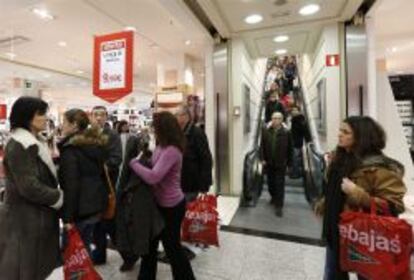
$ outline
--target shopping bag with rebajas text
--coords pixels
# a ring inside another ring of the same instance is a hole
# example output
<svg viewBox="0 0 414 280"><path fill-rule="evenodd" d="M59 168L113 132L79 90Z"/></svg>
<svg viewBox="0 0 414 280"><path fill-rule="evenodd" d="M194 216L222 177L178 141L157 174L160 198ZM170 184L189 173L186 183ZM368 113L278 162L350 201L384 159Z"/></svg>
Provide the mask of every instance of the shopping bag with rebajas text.
<svg viewBox="0 0 414 280"><path fill-rule="evenodd" d="M373 198L371 204L371 213L346 211L341 214L341 219L339 227L340 235L340 262L342 270L355 272L364 277L371 280L411 280L410 267L410 258L412 247L412 228L406 221L390 216L383 216L377 215L377 206ZM388 204L384 200L385 206L383 212L389 213Z"/></svg>
<svg viewBox="0 0 414 280"><path fill-rule="evenodd" d="M217 204L216 196L207 195L203 195L196 200L188 204L184 219L182 225L182 241L193 243L197 243L206 245L219 246L218 237L218 213L216 208Z"/></svg>
<svg viewBox="0 0 414 280"><path fill-rule="evenodd" d="M67 245L64 251L64 280L102 280L101 276L97 273L93 266L93 264L86 249L77 229L74 227L68 230L67 235L68 240Z"/></svg>

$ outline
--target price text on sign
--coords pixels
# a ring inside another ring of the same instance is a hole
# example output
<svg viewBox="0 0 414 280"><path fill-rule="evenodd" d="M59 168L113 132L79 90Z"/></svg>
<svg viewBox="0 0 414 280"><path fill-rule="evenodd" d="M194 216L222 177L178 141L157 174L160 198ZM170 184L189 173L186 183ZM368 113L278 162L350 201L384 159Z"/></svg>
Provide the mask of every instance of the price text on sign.
<svg viewBox="0 0 414 280"><path fill-rule="evenodd" d="M127 31L118 33L95 37L94 52L94 73L93 90L95 95L107 101L112 103L127 95L132 92L133 86L132 82L133 72L133 31Z"/></svg>

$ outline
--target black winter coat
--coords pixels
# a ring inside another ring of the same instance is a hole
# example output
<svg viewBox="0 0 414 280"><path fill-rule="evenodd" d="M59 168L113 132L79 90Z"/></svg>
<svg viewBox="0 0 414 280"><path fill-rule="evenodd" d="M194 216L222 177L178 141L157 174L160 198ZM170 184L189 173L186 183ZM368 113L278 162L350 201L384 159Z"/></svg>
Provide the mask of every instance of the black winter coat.
<svg viewBox="0 0 414 280"><path fill-rule="evenodd" d="M106 155L105 146L108 139L96 130L87 130L86 132L70 136L64 139L58 146L60 150L59 171L59 178L61 186L64 192L64 203L62 211L62 220L66 223L70 223L77 222L90 217L101 213L106 209L108 201L108 187L104 172L103 165L106 159Z"/></svg>
<svg viewBox="0 0 414 280"><path fill-rule="evenodd" d="M140 162L149 167L151 160L151 152L144 150L147 144L144 140L132 135L127 141L125 153L125 161L120 176L118 190L118 204L116 218L116 245L119 252L140 256L147 254L149 250L150 241L160 234L164 226L164 221L158 209L151 187L141 180L129 167L129 162L134 158L143 150L144 154L141 158Z"/></svg>
<svg viewBox="0 0 414 280"><path fill-rule="evenodd" d="M190 122L184 129L184 133L186 137L186 144L183 156L183 162L181 178L181 184L184 193L195 192L208 192L210 187L212 184L212 174L213 160L206 135L202 130Z"/></svg>
<svg viewBox="0 0 414 280"><path fill-rule="evenodd" d="M286 111L282 103L278 101L270 102L271 101L267 102L265 109L265 122L267 123L270 121L273 114L273 113L278 112L282 113L282 114L286 120L287 114L286 116Z"/></svg>
<svg viewBox="0 0 414 280"><path fill-rule="evenodd" d="M311 141L311 137L308 125L307 124L305 117L302 115L298 115L291 118L291 131L293 143L294 147L298 149L303 147L304 142L309 142Z"/></svg>
<svg viewBox="0 0 414 280"><path fill-rule="evenodd" d="M290 133L286 128L282 127L276 131L276 145L274 153L272 153L272 133L275 128L271 127L263 131L261 147L261 159L265 161L267 166L278 168L284 168L291 165L293 153L293 148L292 141Z"/></svg>
<svg viewBox="0 0 414 280"><path fill-rule="evenodd" d="M106 146L107 158L106 163L108 167L111 179L114 187L117 181L119 173L119 169L122 162L122 146L120 136L113 130L109 129L105 129L101 132L107 137L108 141Z"/></svg>

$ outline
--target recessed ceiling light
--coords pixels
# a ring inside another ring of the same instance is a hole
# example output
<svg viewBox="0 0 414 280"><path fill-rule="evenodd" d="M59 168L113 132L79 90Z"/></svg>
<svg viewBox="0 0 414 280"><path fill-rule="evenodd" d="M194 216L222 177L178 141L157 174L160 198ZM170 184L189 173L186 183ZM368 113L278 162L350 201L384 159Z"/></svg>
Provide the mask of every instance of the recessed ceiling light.
<svg viewBox="0 0 414 280"><path fill-rule="evenodd" d="M185 45L190 45L191 43L191 41L190 40L186 40L185 43Z"/></svg>
<svg viewBox="0 0 414 280"><path fill-rule="evenodd" d="M303 7L299 10L299 13L304 16L311 15L316 13L320 10L320 6L317 4L310 4Z"/></svg>
<svg viewBox="0 0 414 280"><path fill-rule="evenodd" d="M132 26L128 26L123 29L126 31L131 31L136 32L136 28Z"/></svg>
<svg viewBox="0 0 414 280"><path fill-rule="evenodd" d="M392 47L391 51L393 52L397 52L398 48L397 50L397 47Z"/></svg>
<svg viewBox="0 0 414 280"><path fill-rule="evenodd" d="M61 47L66 47L67 46L67 42L63 41L59 41L61 42L58 42L58 45Z"/></svg>
<svg viewBox="0 0 414 280"><path fill-rule="evenodd" d="M279 49L274 52L278 55L283 55L287 53L287 50L285 49Z"/></svg>
<svg viewBox="0 0 414 280"><path fill-rule="evenodd" d="M36 8L32 9L32 12L38 16L40 18L46 21L49 21L54 19L55 17L49 13L50 12L45 9Z"/></svg>
<svg viewBox="0 0 414 280"><path fill-rule="evenodd" d="M4 54L7 56L12 60L17 56L15 53L11 52L8 52Z"/></svg>
<svg viewBox="0 0 414 280"><path fill-rule="evenodd" d="M289 36L283 35L279 35L281 36L276 36L273 40L273 41L278 43L285 42L289 40Z"/></svg>
<svg viewBox="0 0 414 280"><path fill-rule="evenodd" d="M247 23L250 24L256 24L262 21L264 17L259 14L253 14L248 16L243 20Z"/></svg>
<svg viewBox="0 0 414 280"><path fill-rule="evenodd" d="M84 74L84 71L82 70L77 70L76 73L80 74Z"/></svg>

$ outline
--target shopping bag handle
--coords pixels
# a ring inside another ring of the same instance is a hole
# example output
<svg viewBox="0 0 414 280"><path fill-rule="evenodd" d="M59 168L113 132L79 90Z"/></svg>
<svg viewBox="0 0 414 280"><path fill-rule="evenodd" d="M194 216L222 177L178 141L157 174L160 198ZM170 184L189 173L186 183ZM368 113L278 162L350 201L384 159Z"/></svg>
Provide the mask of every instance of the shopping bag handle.
<svg viewBox="0 0 414 280"><path fill-rule="evenodd" d="M391 213L389 207L388 203L386 200L376 197L371 197L370 202L370 207L371 215L376 216L377 214L377 203L381 203L381 209L384 213L385 215L390 216Z"/></svg>

